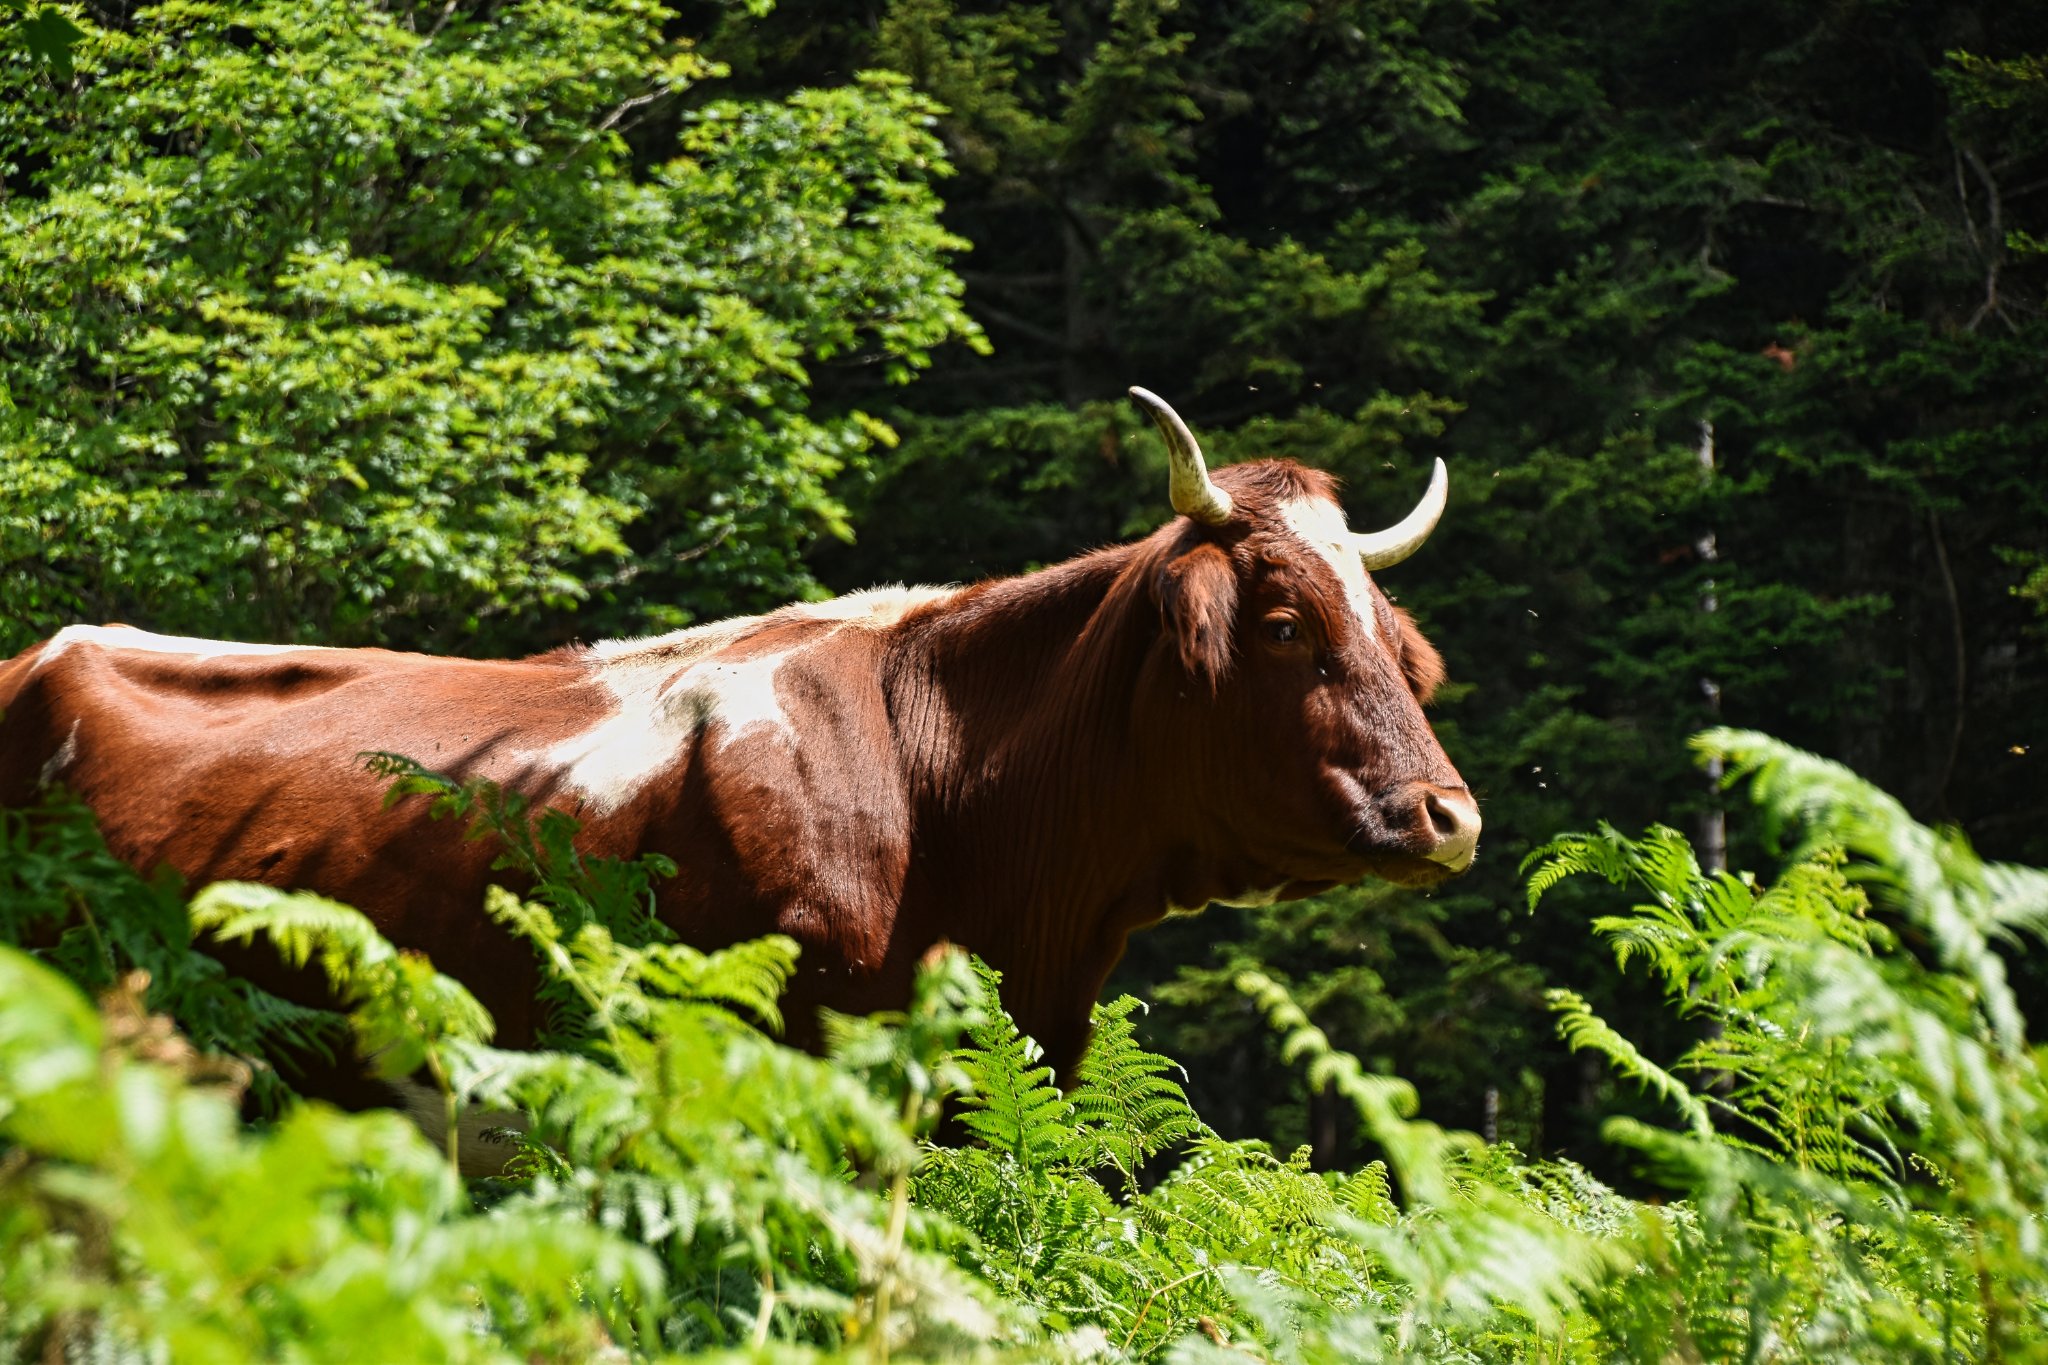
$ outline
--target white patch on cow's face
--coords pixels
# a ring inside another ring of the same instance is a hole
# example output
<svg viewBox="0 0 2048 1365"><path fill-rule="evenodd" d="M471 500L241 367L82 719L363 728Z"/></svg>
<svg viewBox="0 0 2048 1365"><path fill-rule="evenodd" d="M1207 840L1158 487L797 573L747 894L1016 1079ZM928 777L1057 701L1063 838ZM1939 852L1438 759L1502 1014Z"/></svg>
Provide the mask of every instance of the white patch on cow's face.
<svg viewBox="0 0 2048 1365"><path fill-rule="evenodd" d="M52 638L37 659L35 672L76 646L92 646L138 652L188 656L200 659L272 655L322 648L317 646L254 644L166 636L127 627L75 625L65 628Z"/></svg>
<svg viewBox="0 0 2048 1365"><path fill-rule="evenodd" d="M1370 586L1361 558L1352 545L1350 531L1341 507L1330 501L1312 498L1292 500L1282 506L1281 515L1283 522L1325 560L1343 587L1358 627L1367 639L1373 638L1375 618Z"/></svg>
<svg viewBox="0 0 2048 1365"><path fill-rule="evenodd" d="M76 760L78 753L78 734L82 721L76 718L65 740L39 771L38 788L47 788Z"/></svg>

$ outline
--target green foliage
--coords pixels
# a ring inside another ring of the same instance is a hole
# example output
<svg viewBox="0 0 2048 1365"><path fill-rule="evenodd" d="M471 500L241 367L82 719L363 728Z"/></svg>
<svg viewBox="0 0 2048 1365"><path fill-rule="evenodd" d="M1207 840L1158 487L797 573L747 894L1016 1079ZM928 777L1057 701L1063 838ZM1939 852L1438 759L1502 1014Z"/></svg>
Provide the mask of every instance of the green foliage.
<svg viewBox="0 0 2048 1365"><path fill-rule="evenodd" d="M1668 1194L1639 1202L1569 1162L1537 1159L1418 1118L1415 1088L1337 1048L1279 982L1248 969L1234 982L1310 1089L1343 1103L1376 1159L1334 1170L1212 1131L1189 1107L1169 1061L1140 1043L1133 997L1097 1007L1092 1046L1064 1093L1002 1008L996 974L952 951L929 959L903 1012L827 1020L824 1056L797 1054L766 1035L796 949L774 937L709 953L612 935L639 912L645 879L574 853L573 834L483 786L455 789L394 759L397 786L506 836L508 869L534 884L529 897L493 888L486 907L585 1009L573 1051L500 1052L469 993L332 902L264 887L214 886L192 902L191 921L232 942L259 937L322 972L349 1009L358 1047L392 1073L422 1065L442 1089L448 1131L471 1108L518 1117L502 1175L468 1186L399 1119L300 1105L263 1130L236 1125L237 1068L199 1055L124 982L100 1006L17 949L0 947L0 1348L15 1356L359 1355L488 1360L593 1355L833 1359L1439 1361L2019 1359L2048 1328L2048 1080L1997 963L2048 927L2048 872L1980 860L1956 834L1915 824L1895 800L1840 767L1749 732L1715 731L1697 741L1796 843L1777 879L1707 873L1672 830L1563 836L1531 858L1530 904L1549 908L1575 879L1627 888L1642 902L1592 922L1625 974L1646 973L1694 1040L1671 1060L1621 1035L1577 993L1553 994L1560 1033L1675 1110L1677 1129L1617 1115L1606 1130ZM77 823L45 815L17 838L1 905L35 905L52 895L52 854L79 851ZM88 876L62 885L103 923L161 912L86 859ZM960 1117L956 1142L932 1144L946 1102Z"/></svg>
<svg viewBox="0 0 2048 1365"><path fill-rule="evenodd" d="M806 1056L774 1042L732 1010L766 1013L795 959L794 944L774 939L702 957L671 944L626 948L594 924L565 939L544 908L494 891L492 915L537 945L550 972L580 992L592 1008L597 1035L587 1053L508 1054L474 1047L452 1069L453 1092L463 1101L531 1115L526 1187L499 1207L588 1216L653 1248L668 1272L670 1293L648 1350L808 1339L827 1344L859 1337L956 1345L991 1333L998 1318L987 1295L931 1247L951 1238L943 1218L908 1218L899 1180L916 1160L915 1136L927 1095L872 1089L870 1078L946 1075L941 1048L955 1036L970 998L964 964L948 958L919 985L909 1027L866 1032L855 1062ZM847 1178L866 1171L894 1181L887 1196Z"/></svg>
<svg viewBox="0 0 2048 1365"><path fill-rule="evenodd" d="M1240 1342L1293 1359L1342 1361L1362 1346L1400 1356L1420 1343L1523 1321L1553 1332L1578 1291L1600 1278L1613 1256L1528 1199L1513 1162L1464 1136L1412 1121L1413 1090L1400 1081L1366 1074L1353 1057L1335 1051L1277 985L1250 972L1241 984L1269 1014L1291 1060L1306 1061L1311 1085L1331 1084L1355 1107L1409 1199L1405 1210L1393 1200L1388 1164L1374 1163L1346 1177L1316 1173L1305 1148L1279 1160L1261 1141L1224 1142L1198 1120L1164 1072L1172 1063L1137 1046L1130 1022L1138 1003L1128 996L1096 1010L1097 1032L1071 1091L1063 1095L999 1006L994 973L983 969L988 1014L962 1055L975 1085L963 1120L978 1142L931 1153L915 1184L920 1201L949 1211L977 1238L967 1262L1005 1293L1027 1301L1054 1328L1098 1330L1123 1357L1148 1358L1180 1342ZM1136 1166L1179 1147L1180 1159L1151 1189L1141 1189Z"/></svg>
<svg viewBox="0 0 2048 1365"><path fill-rule="evenodd" d="M206 1053L260 1058L271 1052L330 1058L347 1043L346 1021L333 1013L294 1004L223 968L219 961L194 950L196 922L187 914L185 894L168 868L147 880L109 853L87 809L74 798L54 789L29 808L0 811L0 943L26 950L90 992L105 991L141 972L145 1008L175 1016L184 1035ZM285 1100L289 1078L268 1065L257 1065L252 1076L257 1102L268 1110Z"/></svg>
<svg viewBox="0 0 2048 1365"><path fill-rule="evenodd" d="M600 1349L620 1308L658 1294L661 1275L651 1255L575 1217L472 1218L457 1180L406 1121L390 1113L349 1116L303 1106L261 1134L239 1129L233 1096L206 1084L169 1031L151 1026L134 998L111 998L104 1023L71 984L12 948L0 952L0 1138L8 1149L0 1189L0 1346L16 1357L218 1359L268 1357L507 1361Z"/></svg>
<svg viewBox="0 0 2048 1365"><path fill-rule="evenodd" d="M80 13L76 81L53 87L39 62L0 54L0 281L0 588L10 604L0 648L11 651L76 616L133 619L162 628L282 640L520 645L532 637L511 619L576 604L632 581L662 608L619 602L619 625L762 605L811 590L798 554L813 535L849 533L827 481L890 433L859 410L811 411L811 367L873 362L901 381L947 338L974 337L945 258L966 244L939 227L932 182L946 171L926 102L887 74L777 100L682 103L720 71L664 29L673 15L659 5L372 6L320 3L173 3Z"/></svg>
<svg viewBox="0 0 2048 1365"><path fill-rule="evenodd" d="M1327 1032L1380 1071L1398 1073L1415 1084L1427 1109L1438 1121L1487 1129L1487 1134L1534 1150L1544 1139L1532 1112L1542 1082L1521 1060L1540 1045L1542 973L1503 951L1457 941L1458 916L1479 904L1460 893L1421 899L1382 885L1364 884L1288 906L1249 911L1213 907L1198 918L1175 919L1133 940L1123 979L1166 978L1151 994L1157 1008L1148 1025L1169 1052L1190 1059L1189 1094L1204 1117L1228 1136L1264 1136L1285 1146L1308 1144L1322 1169L1355 1162L1369 1153L1343 1099L1282 1062L1280 1040L1236 987L1246 970L1272 977ZM1467 1090L1476 1080L1495 1086L1499 1106L1489 1115L1480 1095Z"/></svg>
<svg viewBox="0 0 2048 1365"><path fill-rule="evenodd" d="M423 1069L445 1092L450 1149L440 1157L393 1116L342 1118L313 1105L293 1109L272 1133L238 1133L231 1096L193 1088L189 1047L125 1002L149 1060L96 1062L99 1026L77 993L19 954L0 957L8 978L0 1024L0 1128L0 1261L20 1270L0 1286L0 1335L15 1346L47 1340L58 1350L200 1351L209 1342L241 1340L257 1351L492 1359L585 1354L610 1341L647 1351L792 1339L971 1343L1000 1321L988 1294L932 1249L958 1239L944 1219L910 1210L906 1181L942 1098L962 1081L948 1054L978 997L964 960L945 958L924 975L906 1015L840 1025L832 1058L808 1057L771 1041L745 1017L773 1018L796 948L777 938L705 954L668 942L625 946L603 927L634 879L599 867L581 884L546 888L557 904L593 888L613 902L569 934L543 904L494 889L488 911L534 944L548 973L585 1002L589 1034L577 1052L505 1053L487 1046L491 1024L469 993L416 954L397 952L357 911L305 894L219 884L193 900L190 919L224 943L263 938L293 964L314 964L348 1008L358 1051L392 1077ZM471 1104L525 1115L507 1174L484 1207L454 1181L456 1119ZM443 799L512 822L494 793L468 790ZM180 1312L152 1321L144 1306L166 1293L181 1297ZM893 1181L886 1197L850 1179L861 1172ZM94 908L119 916L125 907L109 896Z"/></svg>
<svg viewBox="0 0 2048 1365"><path fill-rule="evenodd" d="M1701 1240L1675 1244L1671 1270L1681 1283L1724 1282L1737 1290L1725 1301L1687 1293L1688 1311L1656 1333L1734 1345L1775 1335L1820 1358L2002 1358L2039 1340L2048 1273L2038 1240L2048 1208L2048 1071L2029 1045L1995 942L2016 946L2016 930L2041 940L2048 873L1980 860L1956 832L1917 825L1896 800L1838 765L1753 733L1719 730L1695 742L1748 786L1772 826L1798 835L1790 863L1775 885L1702 872L1681 838L1661 828L1635 843L1609 831L1559 840L1532 857L1531 903L1562 876L1587 873L1650 893L1651 901L1593 924L1624 966L1636 960L1658 979L1672 1005L1706 1025L1674 1067L1703 1078L1695 1090L1643 1059L1567 992L1555 999L1567 1037L1668 1097L1691 1121L1687 1136L1616 1118L1608 1132L1689 1193Z"/></svg>
<svg viewBox="0 0 2048 1365"><path fill-rule="evenodd" d="M34 57L47 64L53 77L61 81L69 81L73 74L71 50L85 35L62 11L49 4L31 4L29 0L0 0L0 13L9 16L10 38Z"/></svg>
<svg viewBox="0 0 2048 1365"><path fill-rule="evenodd" d="M364 756L368 770L391 781L384 800L387 809L412 796L427 796L430 818L467 820L466 839L493 841L499 850L491 868L507 873L551 914L549 938L571 937L585 925L598 925L610 939L635 948L662 942L676 963L697 958L693 951L673 943L673 934L654 914L653 884L659 878L675 874L672 860L656 852L633 859L586 858L574 845L578 823L552 806L533 813L525 797L487 780L460 785L400 754L376 753ZM545 974L538 997L545 1007L538 1040L545 1044L573 1044L595 1030L587 999L565 975ZM746 996L757 1016L778 1027L775 1002L788 971L766 963Z"/></svg>

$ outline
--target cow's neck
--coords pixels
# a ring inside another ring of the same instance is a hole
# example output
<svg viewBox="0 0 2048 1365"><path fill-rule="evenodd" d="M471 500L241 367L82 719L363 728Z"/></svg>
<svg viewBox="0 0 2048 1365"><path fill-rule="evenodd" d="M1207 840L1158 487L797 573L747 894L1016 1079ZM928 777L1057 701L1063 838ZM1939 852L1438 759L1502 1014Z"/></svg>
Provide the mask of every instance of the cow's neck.
<svg viewBox="0 0 2048 1365"><path fill-rule="evenodd" d="M972 905L904 907L925 917L978 926L979 941L967 944L1007 971L1006 1004L1058 1066L1069 1066L1085 1040L1085 1015L1133 928L1159 918L1167 909L1166 879L1177 839L1159 822L1161 774L1147 773L1131 726L1137 689L1159 637L1159 613L1147 585L1150 552L1144 543L1107 550L1041 573L979 586L905 632L891 680L893 713L911 765L920 858L931 858L935 885L971 888Z"/></svg>

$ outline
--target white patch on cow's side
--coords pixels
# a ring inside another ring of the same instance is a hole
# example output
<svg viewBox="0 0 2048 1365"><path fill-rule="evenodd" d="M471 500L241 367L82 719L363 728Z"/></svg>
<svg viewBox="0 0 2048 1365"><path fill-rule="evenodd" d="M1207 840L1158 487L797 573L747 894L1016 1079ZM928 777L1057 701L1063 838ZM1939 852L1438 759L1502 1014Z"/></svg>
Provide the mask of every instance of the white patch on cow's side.
<svg viewBox="0 0 2048 1365"><path fill-rule="evenodd" d="M563 771L597 813L619 808L676 760L699 732L716 723L720 748L746 738L773 738L794 748L798 737L776 689L776 674L787 660L845 628L879 629L894 623L915 607L950 596L954 589L898 586L871 590L820 603L787 607L769 617L735 618L646 639L601 642L591 648L595 679L611 693L615 705L606 718L588 731L552 746L542 758ZM833 622L833 627L786 650L737 659L719 657L754 632L780 620Z"/></svg>
<svg viewBox="0 0 2048 1365"><path fill-rule="evenodd" d="M699 670L715 655L759 626L762 618L750 617L712 623L648 639L603 641L591 647L594 680L610 693L612 706L605 718L588 730L551 746L536 757L560 770L599 814L622 806L681 753L718 699L718 688L692 685ZM758 704L740 709L758 716L764 709ZM773 702L772 675L767 679L770 706Z"/></svg>
<svg viewBox="0 0 2048 1365"><path fill-rule="evenodd" d="M1282 521L1297 535L1326 560L1342 585L1359 627L1369 640L1375 633L1375 615L1368 581L1361 557L1352 546L1350 531L1341 507L1333 502L1317 498L1291 500L1282 506Z"/></svg>
<svg viewBox="0 0 2048 1365"><path fill-rule="evenodd" d="M45 647L32 670L36 672L76 646L90 646L136 652L179 655L203 659L272 655L323 648L318 646L255 644L165 636L128 627L75 625L62 629Z"/></svg>
<svg viewBox="0 0 2048 1365"><path fill-rule="evenodd" d="M48 788L62 772L76 760L78 752L78 734L83 718L75 720L65 740L39 771L38 788Z"/></svg>

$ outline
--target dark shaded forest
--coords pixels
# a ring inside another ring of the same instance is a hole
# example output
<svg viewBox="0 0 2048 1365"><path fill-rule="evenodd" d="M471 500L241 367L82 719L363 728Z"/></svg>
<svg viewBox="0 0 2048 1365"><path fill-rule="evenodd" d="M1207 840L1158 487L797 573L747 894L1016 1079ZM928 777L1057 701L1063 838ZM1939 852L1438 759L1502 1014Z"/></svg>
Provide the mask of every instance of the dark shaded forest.
<svg viewBox="0 0 2048 1365"><path fill-rule="evenodd" d="M1120 981L1159 1004L1145 1030L1187 1063L1198 1107L1226 1132L1278 1130L1346 1158L1334 1094L1308 1094L1273 1063L1270 1034L1227 983L1250 963L1277 973L1339 1043L1418 1081L1429 1113L1537 1148L1593 1157L1590 1118L1617 1098L1550 1035L1541 990L1585 986L1617 1018L1649 1028L1654 998L1597 967L1596 946L1532 921L1518 888L1521 859L1560 829L1667 821L1714 844L1721 801L1683 743L1710 723L1749 725L1849 763L1998 858L2046 861L2048 501L2040 471L2048 345L2048 17L2029 6L1904 3L1739 6L1458 3L990 5L683 5L654 38L600 12L555 23L524 63L450 52L450 78L429 83L338 17L306 28L370 75L347 87L226 10L177 21L190 40L139 66L148 11L93 10L121 39L83 48L109 77L64 88L20 53L0 136L8 150L0 583L10 649L73 619L129 621L174 632L508 654L685 623L885 581L959 582L1026 570L1150 528L1165 514L1161 455L1122 389L1140 382L1172 398L1218 461L1279 452L1343 475L1354 525L1397 516L1440 455L1452 468L1451 511L1425 554L1383 577L1450 662L1435 722L1487 814L1480 868L1434 897L1364 887L1273 912L1217 911L1142 938ZM563 75L608 43L650 75ZM1738 863L1760 859L1764 832L1739 819L1726 830Z"/></svg>
<svg viewBox="0 0 2048 1365"><path fill-rule="evenodd" d="M1484 804L1489 830L1480 871L1430 900L1363 890L1278 914L1220 911L1142 941L1123 981L1170 1006L1148 1023L1194 1070L1198 1108L1228 1130L1259 1132L1282 1103L1326 1150L1337 1141L1335 1096L1272 1095L1270 1042L1226 984L1246 962L1282 969L1332 1036L1420 1082L1433 1114L1581 1156L1602 1104L1536 1013L1542 986L1590 980L1590 944L1533 925L1515 890L1522 857L1557 829L1666 820L1696 834L1719 803L1682 744L1715 721L1754 726L1847 761L1997 856L2041 862L2048 787L2042 776L2044 491L2043 213L2048 213L2048 15L2020 6L1156 5L1003 7L903 4L854 17L842 8L793 6L711 38L740 81L768 90L878 64L906 72L949 110L938 126L960 175L944 187L946 224L975 245L958 266L992 352L947 351L899 403L843 372L820 388L885 411L904 442L846 494L858 535L810 559L833 589L900 577L953 582L1042 563L1153 524L1159 496L1119 393L1131 381L1166 391L1225 457L1282 452L1344 474L1355 525L1398 514L1438 454L1453 468L1453 509L1426 556L1381 576L1447 654L1453 679L1436 723ZM1736 822L1737 862L1757 860L1760 831ZM1600 1004L1636 1022L1625 994Z"/></svg>

